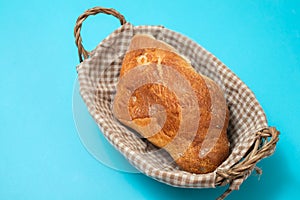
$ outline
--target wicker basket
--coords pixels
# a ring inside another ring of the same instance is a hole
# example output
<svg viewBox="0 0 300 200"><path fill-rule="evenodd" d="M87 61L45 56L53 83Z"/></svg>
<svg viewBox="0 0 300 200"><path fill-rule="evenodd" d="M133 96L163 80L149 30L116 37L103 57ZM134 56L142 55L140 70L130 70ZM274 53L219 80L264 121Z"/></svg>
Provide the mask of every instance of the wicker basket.
<svg viewBox="0 0 300 200"><path fill-rule="evenodd" d="M109 142L125 156L131 164L146 175L161 182L177 187L192 188L213 188L217 186L222 186L230 184L229 188L218 198L223 199L233 190L237 190L242 183L254 170L261 175L262 171L255 166L260 160L273 154L278 140L279 133L274 127L268 127L265 115L262 109L251 90L231 71L220 61L214 56L202 47L188 38L178 33L165 28L161 26L134 26L127 22L123 16L115 10L99 7L95 7L84 12L77 20L74 32L79 55L80 63L77 67L78 77L80 88L80 93L87 106L90 113ZM113 100L115 92L123 57L128 47L131 37L137 33L146 33L166 42L177 48L179 52L191 60L191 62L196 71L205 75L212 79L223 89L230 112L230 120L228 130L229 139L231 144L231 152L228 158L212 173L199 175L181 171L177 168L173 166L161 166L165 159L165 155L159 155L148 152L147 145L144 140L139 139L130 131L116 121L113 117L111 110L111 104ZM91 52L86 51L83 46L80 34L82 23L88 16L97 14L102 13L112 15L119 19L121 24L120 28L116 30L105 39Z"/></svg>

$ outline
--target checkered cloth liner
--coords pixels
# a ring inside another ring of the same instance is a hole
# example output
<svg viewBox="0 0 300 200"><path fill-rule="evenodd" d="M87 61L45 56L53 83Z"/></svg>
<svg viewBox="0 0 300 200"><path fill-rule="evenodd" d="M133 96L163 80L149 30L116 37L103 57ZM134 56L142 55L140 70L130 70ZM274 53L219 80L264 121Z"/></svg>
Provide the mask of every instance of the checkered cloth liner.
<svg viewBox="0 0 300 200"><path fill-rule="evenodd" d="M77 66L78 78L80 85L80 93L87 106L90 113L109 142L125 156L131 164L143 173L157 180L173 186L191 188L211 188L215 187L216 170L226 170L241 160L253 143L255 138L255 133L260 130L268 127L265 114L252 92L236 75L214 56L202 47L188 38L178 33L165 28L161 26L134 26L129 23L126 23L111 34L99 44L91 54L90 57ZM230 112L230 118L228 130L231 154L214 172L206 174L194 174L179 170L175 163L170 162L170 157L166 152L160 151L153 151L156 147L148 144L143 140L138 137L132 132L117 121L112 114L112 102L116 91L116 87L123 58L133 36L138 33L149 34L160 40L168 43L190 60L192 65L196 71L211 78L223 89ZM230 186L237 189L244 179L238 179Z"/></svg>

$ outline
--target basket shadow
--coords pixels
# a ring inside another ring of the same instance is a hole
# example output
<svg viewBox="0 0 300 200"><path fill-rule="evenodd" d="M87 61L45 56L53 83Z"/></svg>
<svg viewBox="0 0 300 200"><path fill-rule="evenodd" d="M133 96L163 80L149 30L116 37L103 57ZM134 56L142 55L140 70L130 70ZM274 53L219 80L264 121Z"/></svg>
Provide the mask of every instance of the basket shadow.
<svg viewBox="0 0 300 200"><path fill-rule="evenodd" d="M273 191L277 191L281 190L285 181L293 181L292 174L284 173L283 175L282 171L286 168L283 155L280 151L276 151L275 155L265 159L258 163L258 167L259 167L263 170L263 174L260 177L253 172L251 176L242 184L239 191L233 191L226 199L258 199L274 199L276 196L276 192L271 194L269 188ZM214 188L195 189L183 188L178 188L174 187L161 183L146 176L141 174L130 177L130 181L136 188L138 190L148 199L215 199L223 193L227 188L227 186Z"/></svg>

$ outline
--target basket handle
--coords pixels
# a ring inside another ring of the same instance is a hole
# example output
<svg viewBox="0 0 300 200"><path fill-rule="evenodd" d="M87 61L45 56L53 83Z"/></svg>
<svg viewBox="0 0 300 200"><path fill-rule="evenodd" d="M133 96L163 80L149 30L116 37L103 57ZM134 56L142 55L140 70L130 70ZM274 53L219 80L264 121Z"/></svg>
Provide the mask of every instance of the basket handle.
<svg viewBox="0 0 300 200"><path fill-rule="evenodd" d="M244 177L246 173L255 169L258 174L262 174L262 170L256 167L256 164L261 160L273 154L277 143L279 139L280 132L274 127L270 127L260 131L256 133L256 139L253 147L242 161L237 164L230 169L226 171L217 171L216 185L222 185L223 183L227 183L232 181L238 178ZM217 199L220 200L225 198L233 191L230 187Z"/></svg>
<svg viewBox="0 0 300 200"><path fill-rule="evenodd" d="M84 58L84 59L88 58L90 53L83 47L82 43L82 39L80 33L82 25L85 19L91 15L95 15L99 13L107 14L108 15L112 15L120 20L120 24L122 25L126 23L125 17L117 11L111 8L95 7L85 11L82 15L79 16L76 22L76 24L74 28L74 32L75 42L78 49L79 61L82 62L83 60L82 55Z"/></svg>

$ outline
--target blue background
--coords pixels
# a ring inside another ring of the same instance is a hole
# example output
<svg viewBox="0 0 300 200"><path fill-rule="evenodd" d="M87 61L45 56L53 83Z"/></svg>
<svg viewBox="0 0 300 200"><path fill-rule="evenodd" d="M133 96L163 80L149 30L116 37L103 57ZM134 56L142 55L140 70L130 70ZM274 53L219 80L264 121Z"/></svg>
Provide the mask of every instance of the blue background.
<svg viewBox="0 0 300 200"><path fill-rule="evenodd" d="M113 7L125 15L126 19L135 25L163 25L186 35L197 42L215 55L237 74L254 92L266 112L270 126L275 126L281 131L280 140L274 155L261 161L258 165L264 171L261 177L253 175L246 180L239 190L230 195L228 199L299 199L300 177L299 173L300 155L299 119L300 103L300 1L263 1L259 0L247 1L194 1L190 0L180 1L147 0L141 1L94 1L63 0L42 1L38 0L18 1L12 0L8 1L0 0L0 7L0 54L1 58L0 77L0 199L184 199L214 199L227 188L207 189L184 189L174 188L155 181L143 175L119 172L101 164L88 153L80 141L74 123L72 109L72 97L74 82L77 76L75 67L78 63L77 50L74 43L73 30L77 17L86 9L96 6ZM102 39L119 26L119 21L110 16L100 15L86 20L82 32L85 47L91 51Z"/></svg>

